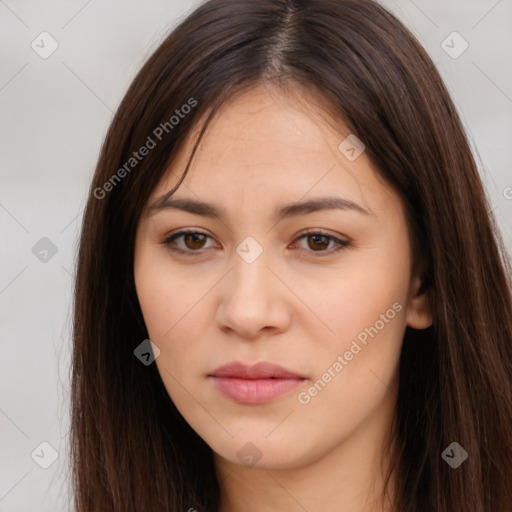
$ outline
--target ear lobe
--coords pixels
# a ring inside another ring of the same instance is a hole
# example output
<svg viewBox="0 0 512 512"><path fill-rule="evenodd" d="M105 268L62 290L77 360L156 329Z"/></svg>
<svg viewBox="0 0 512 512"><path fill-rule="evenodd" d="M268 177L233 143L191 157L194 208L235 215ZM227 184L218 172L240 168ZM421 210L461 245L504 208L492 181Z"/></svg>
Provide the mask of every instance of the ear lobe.
<svg viewBox="0 0 512 512"><path fill-rule="evenodd" d="M428 292L422 290L422 279L417 275L412 281L406 319L407 325L415 329L424 329L430 327L433 321L432 316L432 312L430 304Z"/></svg>

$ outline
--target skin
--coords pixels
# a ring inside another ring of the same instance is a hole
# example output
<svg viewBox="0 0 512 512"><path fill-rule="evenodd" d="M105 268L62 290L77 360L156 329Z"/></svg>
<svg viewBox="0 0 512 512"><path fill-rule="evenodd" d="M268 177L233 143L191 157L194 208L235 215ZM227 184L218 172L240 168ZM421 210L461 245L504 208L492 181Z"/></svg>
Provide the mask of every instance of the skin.
<svg viewBox="0 0 512 512"><path fill-rule="evenodd" d="M137 230L134 271L137 293L150 338L161 351L155 362L169 395L189 424L212 448L222 491L221 512L322 510L359 512L385 510L376 503L382 490L383 449L396 406L400 350L406 325L420 329L432 324L426 296L417 294L421 279L412 273L411 246L403 204L398 194L381 179L365 152L351 162L337 148L350 132L343 126L327 122L321 102L302 90L302 95L283 93L269 86L258 85L226 103L205 135L187 177L173 196L212 202L225 209L225 218L209 218L178 210L144 211ZM223 396L206 376L218 366L237 360L250 364L260 361L274 362L308 378L300 387L262 405L239 404ZM306 404L298 399L346 352L359 334L379 320L396 302L403 307L393 318ZM275 221L271 213L279 206L326 195L347 198L368 211L367 215L354 210L326 210ZM192 147L190 138L162 181L153 192L148 205L172 188L184 169ZM192 228L209 235L204 239L177 238L173 244L189 253L177 255L161 242L183 228ZM235 250L247 236L252 236L264 251L248 264ZM334 240L301 236L307 227L351 243L336 253ZM260 459L252 465L236 454L250 441L256 448L244 448Z"/></svg>

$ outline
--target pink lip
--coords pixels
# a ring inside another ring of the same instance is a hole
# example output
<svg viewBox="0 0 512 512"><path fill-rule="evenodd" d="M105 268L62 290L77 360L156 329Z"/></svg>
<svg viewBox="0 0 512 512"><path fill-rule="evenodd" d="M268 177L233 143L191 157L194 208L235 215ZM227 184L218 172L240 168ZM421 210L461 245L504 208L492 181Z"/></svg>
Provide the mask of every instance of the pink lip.
<svg viewBox="0 0 512 512"><path fill-rule="evenodd" d="M213 381L219 391L236 402L248 404L260 404L265 403L299 386L307 378L303 376L287 370L280 366L272 363L262 362L249 366L239 362L234 362L218 368L208 375Z"/></svg>

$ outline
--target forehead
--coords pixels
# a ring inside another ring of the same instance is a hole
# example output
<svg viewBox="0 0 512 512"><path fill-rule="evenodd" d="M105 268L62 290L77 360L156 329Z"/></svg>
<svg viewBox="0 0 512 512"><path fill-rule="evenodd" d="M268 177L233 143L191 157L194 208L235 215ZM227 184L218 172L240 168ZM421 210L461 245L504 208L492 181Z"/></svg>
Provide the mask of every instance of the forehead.
<svg viewBox="0 0 512 512"><path fill-rule="evenodd" d="M217 203L233 204L238 197L241 208L253 201L272 203L298 200L308 195L339 193L351 200L378 205L388 201L393 193L378 177L376 170L364 152L352 162L338 148L351 133L341 122L335 126L326 110L327 106L311 95L284 94L280 90L266 86L257 86L238 95L224 104L210 124L202 139L186 177L175 193L176 197L194 197L198 200L215 197ZM185 168L197 135L198 123L196 131L192 133L150 198L150 203L174 187Z"/></svg>

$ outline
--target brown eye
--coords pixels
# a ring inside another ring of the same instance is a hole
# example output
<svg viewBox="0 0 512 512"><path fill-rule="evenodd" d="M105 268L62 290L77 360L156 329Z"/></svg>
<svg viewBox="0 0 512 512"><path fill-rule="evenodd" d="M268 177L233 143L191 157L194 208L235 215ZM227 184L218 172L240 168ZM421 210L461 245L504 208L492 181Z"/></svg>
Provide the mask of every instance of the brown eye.
<svg viewBox="0 0 512 512"><path fill-rule="evenodd" d="M350 242L338 238L321 232L310 231L305 233L296 240L306 239L307 241L306 247L302 249L314 256L327 256L347 247L350 246ZM334 244L330 247L329 247L331 243Z"/></svg>
<svg viewBox="0 0 512 512"><path fill-rule="evenodd" d="M309 248L316 250L320 250L325 249L328 247L330 241L328 236L317 234L313 234L315 235L307 235L308 243ZM308 242L312 240L312 244Z"/></svg>
<svg viewBox="0 0 512 512"><path fill-rule="evenodd" d="M202 253L206 246L207 240L212 238L208 234L196 231L181 231L170 235L164 239L162 243L174 252L191 255L198 255ZM337 237L319 232L306 232L296 240L307 239L307 247L302 248L305 252L316 256L327 256L347 247L350 246L350 242L338 239ZM178 243L181 239L182 243Z"/></svg>
<svg viewBox="0 0 512 512"><path fill-rule="evenodd" d="M194 231L180 231L165 238L162 243L174 252L183 253L199 253L205 246L207 239L211 237L205 233ZM180 241L184 242L179 244L176 242Z"/></svg>
<svg viewBox="0 0 512 512"><path fill-rule="evenodd" d="M205 235L201 233L188 233L183 235L183 239L187 248L192 249L200 249L203 247L205 240Z"/></svg>

